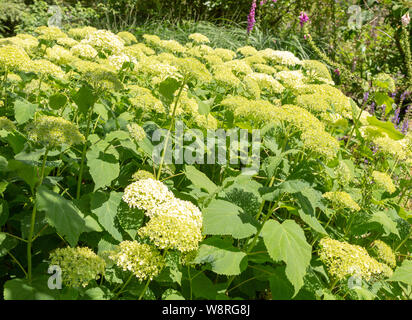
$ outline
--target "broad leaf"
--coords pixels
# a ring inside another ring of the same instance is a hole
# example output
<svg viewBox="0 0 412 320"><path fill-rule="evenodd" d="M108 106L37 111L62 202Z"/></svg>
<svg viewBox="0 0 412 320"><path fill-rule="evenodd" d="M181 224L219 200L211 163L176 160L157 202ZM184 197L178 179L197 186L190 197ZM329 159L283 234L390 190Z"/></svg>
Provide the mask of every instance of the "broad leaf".
<svg viewBox="0 0 412 320"><path fill-rule="evenodd" d="M225 275L239 275L247 266L247 255L239 250L239 249L232 246L232 242L229 238L224 240L216 237L211 238L207 239L200 245L197 257L195 258L194 262L199 264L206 263L210 264L211 270L218 274Z"/></svg>
<svg viewBox="0 0 412 320"><path fill-rule="evenodd" d="M311 257L311 247L307 242L303 230L292 220L287 220L281 224L274 220L269 220L263 227L261 234L269 254L274 261L284 261L286 264L286 276L293 285L295 289L295 296L304 283L303 279L306 273L306 270L310 263Z"/></svg>
<svg viewBox="0 0 412 320"><path fill-rule="evenodd" d="M52 191L43 186L42 186L37 189L36 201L37 209L40 211L45 211L47 220L50 225L56 228L57 232L63 236L65 236L71 246L75 246L81 233L85 230L85 223L83 215L75 205L70 201L62 197L58 194Z"/></svg>
<svg viewBox="0 0 412 320"><path fill-rule="evenodd" d="M193 166L190 166L186 165L185 168L185 173L187 178L198 188L206 190L209 194L213 194L217 189L218 187L202 172L198 170Z"/></svg>
<svg viewBox="0 0 412 320"><path fill-rule="evenodd" d="M394 272L392 276L387 280L389 281L395 281L402 282L404 283L412 286L412 261L410 260L404 260L401 266L397 267Z"/></svg>
<svg viewBox="0 0 412 320"><path fill-rule="evenodd" d="M250 215L243 213L242 209L232 203L222 200L212 200L208 207L203 210L203 227L204 225L203 233L209 235L230 235L237 239L247 238L256 233L257 230L255 221Z"/></svg>
<svg viewBox="0 0 412 320"><path fill-rule="evenodd" d="M99 222L109 234L113 236L113 238L119 241L123 240L121 235L115 226L115 219L120 202L122 197L122 193L116 192L112 192L109 194L101 192L97 192L92 195L91 205L91 209L94 214L98 217Z"/></svg>
<svg viewBox="0 0 412 320"><path fill-rule="evenodd" d="M37 108L37 105L31 103L25 100L17 100L14 105L15 118L18 124L23 124L33 118Z"/></svg>

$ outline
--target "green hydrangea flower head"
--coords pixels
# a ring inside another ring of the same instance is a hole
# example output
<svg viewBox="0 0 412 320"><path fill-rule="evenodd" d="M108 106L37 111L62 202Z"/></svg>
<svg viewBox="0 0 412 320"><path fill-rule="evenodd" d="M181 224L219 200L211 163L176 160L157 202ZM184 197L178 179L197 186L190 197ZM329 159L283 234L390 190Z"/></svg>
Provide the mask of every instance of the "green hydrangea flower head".
<svg viewBox="0 0 412 320"><path fill-rule="evenodd" d="M159 274L165 264L164 259L158 250L153 246L146 244L142 244L136 241L122 241L116 250L110 253L109 258L115 262L118 267L125 271L130 271L141 281L148 279L152 280L154 278Z"/></svg>
<svg viewBox="0 0 412 320"><path fill-rule="evenodd" d="M86 287L90 281L100 278L98 277L104 274L106 264L104 260L93 252L90 248L84 247L77 247L75 248L67 247L65 248L59 248L50 253L50 265L56 265L60 267L62 272L62 280L64 284L70 287Z"/></svg>
<svg viewBox="0 0 412 320"><path fill-rule="evenodd" d="M81 144L85 143L85 138L79 131L75 124L65 119L60 117L48 116L40 116L35 119L35 121L27 126L27 128L29 139L49 146L54 147L65 144L66 145Z"/></svg>

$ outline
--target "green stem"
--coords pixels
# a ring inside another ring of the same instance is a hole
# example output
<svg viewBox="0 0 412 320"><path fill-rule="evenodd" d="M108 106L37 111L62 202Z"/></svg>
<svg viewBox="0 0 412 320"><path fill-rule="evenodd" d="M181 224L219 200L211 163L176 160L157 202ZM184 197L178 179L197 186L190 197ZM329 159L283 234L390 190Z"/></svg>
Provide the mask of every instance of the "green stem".
<svg viewBox="0 0 412 320"><path fill-rule="evenodd" d="M165 140L165 144L162 153L161 161L159 165L159 168L157 174L157 180L159 180L161 175L162 168L164 161L166 153L166 150L170 136L170 134L174 124L176 109L177 111L177 106L180 99L181 94L186 83L186 75L185 77L179 91L177 96L175 102L171 118L171 123Z"/></svg>
<svg viewBox="0 0 412 320"><path fill-rule="evenodd" d="M22 270L26 277L28 277L28 274L27 273L21 264L11 252L9 252L11 251L7 252L13 260L20 268Z"/></svg>
<svg viewBox="0 0 412 320"><path fill-rule="evenodd" d="M32 252L31 252L33 240L34 229L36 214L37 208L36 204L36 200L34 198L34 201L32 213L31 218L30 229L27 242L27 256L28 266L27 277L29 282L31 282L32 278ZM47 146L43 159L41 171L40 178L38 185L41 186L43 181L46 163L49 150Z"/></svg>
<svg viewBox="0 0 412 320"><path fill-rule="evenodd" d="M90 108L87 121L87 126L85 138L85 143L83 147L81 159L81 161L79 173L77 185L76 199L78 200L80 199L81 191L81 187L82 179L84 168L86 154L88 143L88 138L90 130L91 119L92 113L92 108Z"/></svg>
<svg viewBox="0 0 412 320"><path fill-rule="evenodd" d="M130 282L133 276L133 274L132 272L127 280L117 293L114 297L115 300L121 293L122 293L125 288Z"/></svg>

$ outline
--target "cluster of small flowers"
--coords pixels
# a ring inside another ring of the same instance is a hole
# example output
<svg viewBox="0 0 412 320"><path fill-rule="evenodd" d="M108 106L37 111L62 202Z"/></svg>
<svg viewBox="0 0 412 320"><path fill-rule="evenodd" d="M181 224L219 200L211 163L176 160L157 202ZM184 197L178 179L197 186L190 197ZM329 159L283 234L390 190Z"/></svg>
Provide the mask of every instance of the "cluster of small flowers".
<svg viewBox="0 0 412 320"><path fill-rule="evenodd" d="M49 146L50 147L55 147L63 144L68 145L77 144L81 144L85 142L85 137L81 134L76 126L72 123L60 117L48 116L40 116L32 123L27 126L28 135L29 139Z"/></svg>
<svg viewBox="0 0 412 320"><path fill-rule="evenodd" d="M141 87L135 85L131 85L126 88L130 90L131 100L132 105L147 112L166 113L165 109L161 101L155 97L154 97L152 93L149 89Z"/></svg>
<svg viewBox="0 0 412 320"><path fill-rule="evenodd" d="M210 43L210 42L209 38L199 33L192 33L194 34L190 34L188 38L196 43Z"/></svg>
<svg viewBox="0 0 412 320"><path fill-rule="evenodd" d="M258 54L267 60L275 63L290 66L300 65L302 61L298 58L292 53L288 51L280 51L267 48L268 49L260 50Z"/></svg>
<svg viewBox="0 0 412 320"><path fill-rule="evenodd" d="M323 197L329 200L338 208L345 208L349 209L353 211L359 211L360 209L359 205L355 202L349 194L343 191L335 191L333 192L327 192L323 194Z"/></svg>
<svg viewBox="0 0 412 320"><path fill-rule="evenodd" d="M113 260L116 264L119 267L124 271L130 271L141 281L148 279L153 280L161 271L164 265L164 259L158 250L153 246L146 244L142 244L136 241L122 241L118 246L118 248L109 254L109 259Z"/></svg>
<svg viewBox="0 0 412 320"><path fill-rule="evenodd" d="M70 50L72 54L80 57L86 59L92 59L96 57L98 53L92 46L87 44L81 43L74 45Z"/></svg>
<svg viewBox="0 0 412 320"><path fill-rule="evenodd" d="M125 45L129 46L133 44L138 42L135 36L131 33L126 31L122 31L122 32L117 33L118 38L119 37L123 40Z"/></svg>
<svg viewBox="0 0 412 320"><path fill-rule="evenodd" d="M46 53L47 58L57 63L58 64L67 64L71 62L76 59L70 51L61 46L57 45L56 45L51 48L47 48Z"/></svg>
<svg viewBox="0 0 412 320"><path fill-rule="evenodd" d="M386 264L392 268L396 268L396 258L394 253L392 250L387 244L380 240L375 240L372 244L373 248L376 249L377 258L381 261Z"/></svg>
<svg viewBox="0 0 412 320"><path fill-rule="evenodd" d="M377 185L381 187L385 190L390 193L392 193L396 191L396 188L390 176L384 172L374 171L372 173L372 176Z"/></svg>
<svg viewBox="0 0 412 320"><path fill-rule="evenodd" d="M123 53L120 53L122 54L108 56L110 57L107 59L109 60L109 64L115 67L116 70L120 70L125 62L134 63L132 64L137 64L137 60L134 58L127 55Z"/></svg>
<svg viewBox="0 0 412 320"><path fill-rule="evenodd" d="M392 271L388 266L377 261L369 255L365 248L357 245L353 245L346 242L342 242L329 238L323 238L319 243L320 248L319 253L320 259L327 265L329 273L338 280L342 280L349 276L356 276L365 279L367 282L379 277L391 277Z"/></svg>
<svg viewBox="0 0 412 320"><path fill-rule="evenodd" d="M7 69L9 70L29 67L31 60L27 53L22 49L18 47L14 46L7 45L0 48L0 66L3 69Z"/></svg>
<svg viewBox="0 0 412 320"><path fill-rule="evenodd" d="M124 41L118 36L107 30L97 30L94 32L89 34L86 38L81 41L81 43L90 45L96 49L103 52L115 54L119 53L123 50L124 46Z"/></svg>
<svg viewBox="0 0 412 320"><path fill-rule="evenodd" d="M68 247L64 248L59 248L50 253L50 265L56 265L60 267L62 272L62 280L64 284L70 287L86 287L91 280L99 279L99 275L104 274L106 264L104 260L93 252L92 250L86 247L79 247L73 248Z"/></svg>
<svg viewBox="0 0 412 320"><path fill-rule="evenodd" d="M127 128L131 137L136 143L140 142L146 138L146 133L143 128L139 125L135 123L133 123L127 125Z"/></svg>
<svg viewBox="0 0 412 320"><path fill-rule="evenodd" d="M56 40L60 38L66 38L67 36L60 28L53 26L47 27L49 26L40 26L34 30L38 35L39 33L38 39L42 40L51 41Z"/></svg>
<svg viewBox="0 0 412 320"><path fill-rule="evenodd" d="M146 211L145 213L150 219L144 227L140 228L138 232L141 237L148 238L160 249L173 249L185 252L196 250L202 238L202 214L200 210L190 202L175 198L173 194L162 182L149 178L136 181L126 188L122 199L132 208L138 208Z"/></svg>
<svg viewBox="0 0 412 320"><path fill-rule="evenodd" d="M155 179L154 175L152 173L145 170L139 170L132 175L132 179L135 181L149 179Z"/></svg>

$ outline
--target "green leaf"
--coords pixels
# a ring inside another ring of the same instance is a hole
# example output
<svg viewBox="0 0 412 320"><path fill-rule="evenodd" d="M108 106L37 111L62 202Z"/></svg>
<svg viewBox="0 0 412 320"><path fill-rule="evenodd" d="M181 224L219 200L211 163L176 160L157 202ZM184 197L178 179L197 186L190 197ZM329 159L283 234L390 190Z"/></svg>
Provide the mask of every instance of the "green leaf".
<svg viewBox="0 0 412 320"><path fill-rule="evenodd" d="M174 289L168 288L162 295L162 300L185 300L181 293Z"/></svg>
<svg viewBox="0 0 412 320"><path fill-rule="evenodd" d="M122 198L122 193L116 192L112 192L109 194L102 192L97 192L92 195L91 206L91 210L98 218L99 222L109 234L113 236L113 238L119 241L123 240L122 236L115 226L115 219L117 212L119 206Z"/></svg>
<svg viewBox="0 0 412 320"><path fill-rule="evenodd" d="M378 106L386 105L385 113L385 117L392 109L392 106L394 102L394 101L387 93L379 92L375 92L374 97L375 101Z"/></svg>
<svg viewBox="0 0 412 320"><path fill-rule="evenodd" d="M90 108L92 108L96 100L96 98L94 95L93 89L90 86L84 85L72 96L73 100L76 104L78 107L80 112L83 113L87 113Z"/></svg>
<svg viewBox="0 0 412 320"><path fill-rule="evenodd" d="M174 93L180 88L181 84L178 80L177 80L173 78L169 77L159 84L159 92L165 99L168 104L172 103L174 99Z"/></svg>
<svg viewBox="0 0 412 320"><path fill-rule="evenodd" d="M211 280L202 272L194 278L192 280L192 289L193 293L196 298L201 298L211 300L215 300L218 293L216 288Z"/></svg>
<svg viewBox="0 0 412 320"><path fill-rule="evenodd" d="M372 216L369 221L370 222L375 222L379 224L384 229L385 233L385 235L389 235L392 233L396 235L400 238L400 237L399 233L397 229L397 225L385 212L381 211L377 212L374 212Z"/></svg>
<svg viewBox="0 0 412 320"><path fill-rule="evenodd" d="M292 220L286 220L281 224L274 220L269 220L263 227L261 234L269 254L274 261L284 261L286 264L286 276L293 285L295 289L295 296L304 283L303 279L306 273L306 270L310 263L311 257L311 247L307 242L303 230Z"/></svg>
<svg viewBox="0 0 412 320"><path fill-rule="evenodd" d="M100 188L105 187L110 185L112 181L118 177L120 172L119 159L119 154L113 146L104 147L108 144L102 143L104 144L96 144L87 152L86 156L87 160L87 164L90 170L91 175L95 184L94 190L98 190Z"/></svg>
<svg viewBox="0 0 412 320"><path fill-rule="evenodd" d="M206 190L209 194L213 194L217 189L218 187L202 172L198 170L193 166L186 165L185 168L185 173L187 178L192 182L194 186L198 187L198 188Z"/></svg>
<svg viewBox="0 0 412 320"><path fill-rule="evenodd" d="M37 105L31 103L25 100L19 100L15 101L14 106L15 118L18 124L23 124L33 118L37 108Z"/></svg>
<svg viewBox="0 0 412 320"><path fill-rule="evenodd" d="M5 256L8 252L18 245L18 240L12 237L11 237L4 233L0 232L0 257L1 257Z"/></svg>
<svg viewBox="0 0 412 320"><path fill-rule="evenodd" d="M247 255L239 250L239 249L232 246L232 241L229 239L221 239L214 236L203 241L199 248L198 254L193 263L205 263L210 264L212 271L218 274L225 275L237 275L244 271L247 266Z"/></svg>
<svg viewBox="0 0 412 320"><path fill-rule="evenodd" d="M4 285L4 299L7 300L55 300L59 294L58 290L53 290L49 289L47 285L48 281L48 276L44 276L39 278L35 279L29 284L26 279L15 279L7 281Z"/></svg>
<svg viewBox="0 0 412 320"><path fill-rule="evenodd" d="M412 260L404 260L401 266L398 266L395 270L393 274L387 281L395 281L404 283L412 286Z"/></svg>
<svg viewBox="0 0 412 320"><path fill-rule="evenodd" d="M58 233L67 238L67 240L71 246L75 246L81 233L85 230L85 223L83 215L79 210L72 202L49 190L45 186L40 186L37 190L36 199L36 203L38 211L45 211L47 220L51 226L55 227Z"/></svg>
<svg viewBox="0 0 412 320"><path fill-rule="evenodd" d="M373 116L367 118L368 123L373 126L378 128L381 131L385 133L391 138L395 140L399 140L404 138L405 137L402 133L397 130L396 129L393 123L388 121L382 121Z"/></svg>
<svg viewBox="0 0 412 320"><path fill-rule="evenodd" d="M9 211L7 201L3 199L0 199L0 227L2 226L6 223L9 216ZM0 192L1 194L1 189Z"/></svg>
<svg viewBox="0 0 412 320"><path fill-rule="evenodd" d="M207 235L230 235L237 239L241 239L249 237L253 235L257 232L256 223L248 214L243 213L242 209L232 203L222 200L212 200L208 207L203 210L203 227L204 225L203 233Z"/></svg>
<svg viewBox="0 0 412 320"><path fill-rule="evenodd" d="M65 95L58 93L55 94L49 97L49 104L52 109L57 110L58 110L64 106L67 102L67 98Z"/></svg>
<svg viewBox="0 0 412 320"><path fill-rule="evenodd" d="M294 288L290 282L287 278L285 272L285 266L280 266L273 271L272 275L269 279L270 287L272 295L272 300L290 300L294 295Z"/></svg>

